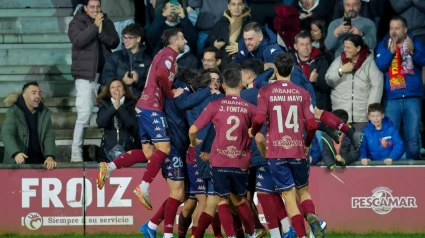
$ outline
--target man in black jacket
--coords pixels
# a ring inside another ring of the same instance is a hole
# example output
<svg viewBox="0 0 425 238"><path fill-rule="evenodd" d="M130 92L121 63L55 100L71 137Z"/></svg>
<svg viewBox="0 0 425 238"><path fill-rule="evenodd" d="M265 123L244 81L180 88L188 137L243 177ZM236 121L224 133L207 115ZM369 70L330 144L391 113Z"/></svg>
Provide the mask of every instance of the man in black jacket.
<svg viewBox="0 0 425 238"><path fill-rule="evenodd" d="M72 44L72 65L71 67L72 75L75 79L76 91L76 99L77 119L75 127L72 147L71 162L82 162L82 148L84 140L84 129L89 126L90 118L94 107L94 103L98 88L98 83L99 73L102 72L106 57L110 54L111 50L117 47L119 43L119 38L117 33L113 24L101 10L100 0L85 0L83 8L79 9L69 25L68 35Z"/></svg>
<svg viewBox="0 0 425 238"><path fill-rule="evenodd" d="M107 59L102 74L102 84L105 85L112 79L119 79L123 81L125 85L129 87L135 96L139 98L144 87L149 67L152 61L151 57L145 53L145 46L141 42L144 36L143 28L139 25L134 23L125 27L122 32L122 36L125 49L114 52Z"/></svg>
<svg viewBox="0 0 425 238"><path fill-rule="evenodd" d="M302 31L296 35L295 40L294 46L295 52L292 52L293 60L300 68L313 87L316 98L316 104L317 108L322 110L331 111L330 89L326 82L325 77L327 71L329 66L324 54L319 50L312 46L312 42L311 37L307 31Z"/></svg>

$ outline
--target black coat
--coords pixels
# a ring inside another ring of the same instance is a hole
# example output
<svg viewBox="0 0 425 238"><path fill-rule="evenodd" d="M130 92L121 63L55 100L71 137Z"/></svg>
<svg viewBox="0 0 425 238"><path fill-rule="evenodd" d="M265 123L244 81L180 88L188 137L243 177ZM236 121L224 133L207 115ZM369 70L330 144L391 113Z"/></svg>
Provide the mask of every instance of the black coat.
<svg viewBox="0 0 425 238"><path fill-rule="evenodd" d="M333 11L335 4L335 0L320 0L318 5L311 11L313 16L305 19L300 19L301 29L309 32L310 30L310 26L313 19L318 18L322 19L326 21L327 25L333 20ZM295 4L300 14L303 13L308 14L299 4L299 0L294 3Z"/></svg>
<svg viewBox="0 0 425 238"><path fill-rule="evenodd" d="M114 52L107 58L102 74L102 85L106 85L107 82L113 79L117 78L122 80L127 72L136 71L139 79L138 83L134 83L131 85L131 89L134 95L139 98L143 90L149 69L152 59L149 55L145 54L145 46L141 44L140 47L140 51L135 55L131 53L131 51L125 49Z"/></svg>
<svg viewBox="0 0 425 238"><path fill-rule="evenodd" d="M335 155L336 155L335 148L333 142L333 141L328 135L324 134L324 136L322 136L323 141L322 160L328 168L329 168L337 164L342 165L336 162ZM341 144L340 153L341 157L345 160L345 165L349 165L355 162L359 159L360 154L359 150L355 150L351 143L350 139L345 135L340 143L343 143Z"/></svg>
<svg viewBox="0 0 425 238"><path fill-rule="evenodd" d="M325 77L327 71L329 67L329 65L326 59L325 54L321 53L314 57L314 59L310 63L310 74L315 68L318 74L318 78L316 82L311 83L312 87L313 86L316 99L316 104L317 108L328 111L332 111L332 106L330 96L330 88L327 83ZM294 52L291 53L294 62L298 64L298 59Z"/></svg>
<svg viewBox="0 0 425 238"><path fill-rule="evenodd" d="M140 142L140 138L138 128L138 124L136 116L135 107L135 101L129 100L127 97L124 103L117 109L115 109L109 97L106 97L98 103L99 110L98 110L96 122L99 128L104 128L103 145L106 151L111 150L117 143L117 131L114 126L114 116L117 115L119 123L119 144L124 145L125 142L125 150L128 151L137 148L141 148Z"/></svg>
<svg viewBox="0 0 425 238"><path fill-rule="evenodd" d="M105 59L109 56L111 49L115 49L119 43L119 36L115 29L113 22L108 19L106 13L104 16L103 24L101 33L98 33L99 29L85 12L83 7L77 13L69 24L68 35L72 45L72 63L71 70L72 76L76 79L94 80L98 71L99 55L99 43L102 50L101 53Z"/></svg>

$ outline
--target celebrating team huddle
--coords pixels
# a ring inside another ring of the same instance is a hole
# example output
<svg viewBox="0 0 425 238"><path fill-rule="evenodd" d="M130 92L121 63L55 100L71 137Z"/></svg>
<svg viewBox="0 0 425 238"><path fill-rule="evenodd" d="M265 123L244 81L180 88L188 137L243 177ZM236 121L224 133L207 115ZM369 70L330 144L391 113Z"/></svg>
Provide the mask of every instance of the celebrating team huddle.
<svg viewBox="0 0 425 238"><path fill-rule="evenodd" d="M161 168L170 190L170 195L150 220L140 227L145 237L156 237L156 228L164 221L164 238L173 237L174 222L179 206L184 203L179 219L178 237L185 237L189 227L192 223L192 238L202 237L211 223L215 237L223 237L221 226L227 237L247 237L251 238L264 236L265 232L258 218L258 213L253 202L254 191L262 207L271 237L307 237L304 219L310 224L312 234L316 237L325 237L324 231L326 224L317 218L314 204L308 191L309 169L308 150L316 131L325 127L324 131L338 139L338 130L346 130L349 136L358 138L355 142L357 147L361 140L359 136L342 127L343 123L313 106L311 91L303 87L302 79L293 78L294 64L289 54L281 53L276 55L271 73L272 83L252 82L244 86L240 69L228 68L222 73L210 69L201 73L188 69L176 72L176 56L184 50L185 40L180 30L172 29L164 31L163 40L167 46L158 53L152 63L143 93L136 107L143 150L131 150L111 162L99 164L98 187L102 189L106 180L114 169L127 167L139 162L149 162L140 185L133 192L147 209L153 209L149 197L149 187ZM242 68L255 72L261 61L249 58ZM315 119L322 119L323 123L318 123Z"/></svg>

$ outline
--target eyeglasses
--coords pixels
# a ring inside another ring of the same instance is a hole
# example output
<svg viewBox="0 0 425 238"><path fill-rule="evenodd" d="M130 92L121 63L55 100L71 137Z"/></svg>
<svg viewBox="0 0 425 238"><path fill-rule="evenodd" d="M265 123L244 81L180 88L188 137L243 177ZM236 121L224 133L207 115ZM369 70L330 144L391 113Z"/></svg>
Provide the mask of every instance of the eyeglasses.
<svg viewBox="0 0 425 238"><path fill-rule="evenodd" d="M127 37L126 36L122 36L122 39L123 41L132 40L138 37L135 36L131 36Z"/></svg>

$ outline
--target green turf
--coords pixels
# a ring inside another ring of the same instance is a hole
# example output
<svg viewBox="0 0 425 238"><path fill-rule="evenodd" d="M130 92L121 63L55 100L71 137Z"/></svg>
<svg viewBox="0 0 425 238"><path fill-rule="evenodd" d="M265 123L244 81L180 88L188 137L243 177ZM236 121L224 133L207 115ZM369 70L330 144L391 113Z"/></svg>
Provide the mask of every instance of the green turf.
<svg viewBox="0 0 425 238"><path fill-rule="evenodd" d="M331 233L326 235L327 238L383 238L425 238L425 234L381 234L383 233L375 234L364 234L360 235L356 234L339 234ZM36 238L49 237L74 238L84 237L85 236L79 235L67 235L45 236L41 235L35 236L22 236L11 234L6 234L8 235L3 235L0 237L7 237L11 238L26 237ZM120 237L127 238L140 238L141 236L140 234L128 235L122 235L101 234L97 235L89 235L85 237L105 238L116 238ZM212 238L215 236L210 235L206 235L205 238ZM265 237L269 237L271 236L267 236Z"/></svg>

